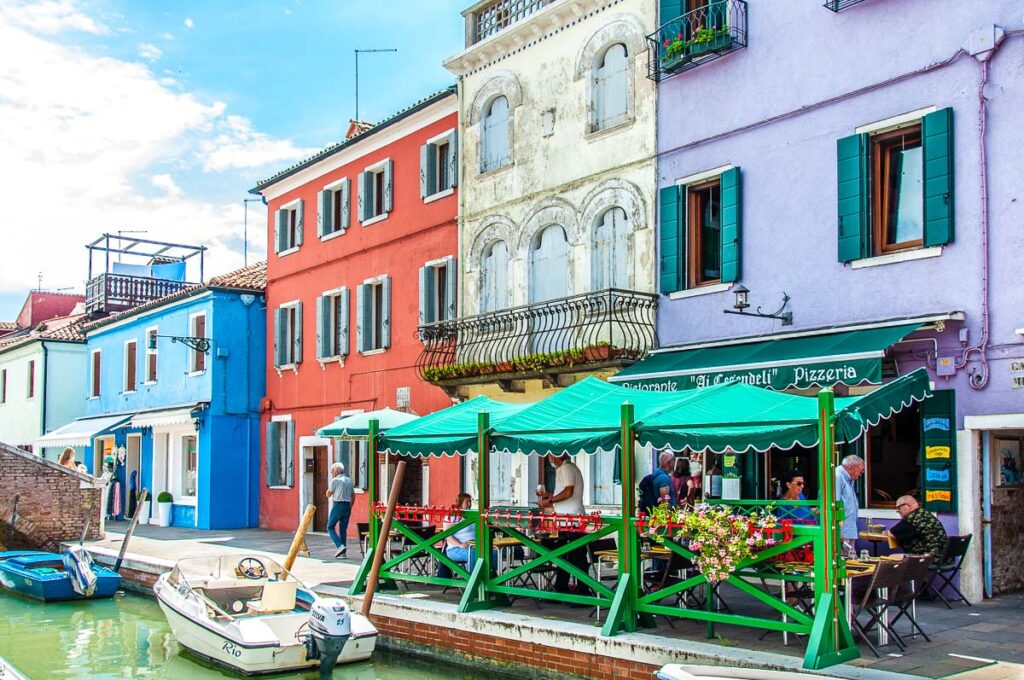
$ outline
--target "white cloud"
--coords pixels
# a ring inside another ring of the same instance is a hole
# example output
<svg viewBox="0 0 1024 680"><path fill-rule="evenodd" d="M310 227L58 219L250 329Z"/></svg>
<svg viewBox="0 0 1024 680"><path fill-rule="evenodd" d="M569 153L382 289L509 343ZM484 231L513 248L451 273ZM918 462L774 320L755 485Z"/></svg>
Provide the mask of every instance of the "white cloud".
<svg viewBox="0 0 1024 680"><path fill-rule="evenodd" d="M282 10L284 15L289 16L293 13L291 9L286 7Z"/></svg>
<svg viewBox="0 0 1024 680"><path fill-rule="evenodd" d="M160 59L163 55L162 50L156 46L148 43L142 43L138 45L138 52L139 56L149 61L154 62Z"/></svg>
<svg viewBox="0 0 1024 680"><path fill-rule="evenodd" d="M82 245L103 233L126 229L147 229L147 238L207 245L206 276L241 266L242 213L239 201L252 180L299 158L307 151L254 129L248 118L226 114L226 103L204 101L141 64L99 56L68 45L65 38L51 40L29 32L0 15L0 153L0 198L5 206L5 224L21 226L4 230L7 257L0 269L0 291L22 291L34 284L36 271L43 271L49 286L83 288L87 261ZM265 253L265 210L249 210L250 258ZM247 168L245 173L208 176L211 172ZM190 188L202 185L205 196L199 197Z"/></svg>
<svg viewBox="0 0 1024 680"><path fill-rule="evenodd" d="M20 1L6 2L0 5L0 22L17 26L39 33L53 34L68 30L75 30L100 35L110 34L110 29L78 11L71 0L43 0L35 3Z"/></svg>
<svg viewBox="0 0 1024 680"><path fill-rule="evenodd" d="M194 28L195 24L195 23L192 18L188 17L187 16L184 20L183 24L186 29L190 29Z"/></svg>
<svg viewBox="0 0 1024 680"><path fill-rule="evenodd" d="M161 38L168 41L172 41L176 39L175 38L174 35L168 32L165 32L161 34Z"/></svg>

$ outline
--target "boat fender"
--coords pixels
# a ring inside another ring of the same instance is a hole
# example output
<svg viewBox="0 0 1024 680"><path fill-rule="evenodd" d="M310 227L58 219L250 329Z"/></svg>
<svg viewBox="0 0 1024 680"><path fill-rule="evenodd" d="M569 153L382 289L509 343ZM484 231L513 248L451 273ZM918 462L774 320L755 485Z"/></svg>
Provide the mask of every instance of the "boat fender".
<svg viewBox="0 0 1024 680"><path fill-rule="evenodd" d="M73 588L75 592L85 597L90 597L95 593L97 578L92 568L93 562L91 554L81 546L71 546L63 557L63 562Z"/></svg>

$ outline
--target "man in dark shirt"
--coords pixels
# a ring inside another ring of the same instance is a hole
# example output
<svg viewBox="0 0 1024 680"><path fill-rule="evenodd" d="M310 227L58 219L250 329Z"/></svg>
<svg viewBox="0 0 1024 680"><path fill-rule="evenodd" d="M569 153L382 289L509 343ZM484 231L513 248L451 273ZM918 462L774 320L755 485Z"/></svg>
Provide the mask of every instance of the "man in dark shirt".
<svg viewBox="0 0 1024 680"><path fill-rule="evenodd" d="M929 553L936 559L942 558L947 542L947 535L945 529L935 515L922 507L913 496L902 496L897 501L897 510L902 519L890 529L890 534L895 538L906 553L918 555Z"/></svg>

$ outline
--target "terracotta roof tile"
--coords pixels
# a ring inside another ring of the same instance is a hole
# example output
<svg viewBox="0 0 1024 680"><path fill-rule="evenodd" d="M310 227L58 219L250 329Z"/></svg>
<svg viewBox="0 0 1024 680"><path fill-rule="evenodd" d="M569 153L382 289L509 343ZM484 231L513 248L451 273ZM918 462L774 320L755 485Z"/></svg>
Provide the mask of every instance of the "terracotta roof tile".
<svg viewBox="0 0 1024 680"><path fill-rule="evenodd" d="M237 288L252 290L265 290L267 282L267 261L262 261L219 276L211 277L208 285L216 287Z"/></svg>
<svg viewBox="0 0 1024 680"><path fill-rule="evenodd" d="M86 338L83 332L83 328L88 320L88 316L84 314L78 314L63 317L59 317L40 323L36 328L0 338L0 351L2 351L38 340L50 340L60 342L85 342Z"/></svg>
<svg viewBox="0 0 1024 680"><path fill-rule="evenodd" d="M17 330L18 326L15 322L10 322L0 321L0 331L10 331Z"/></svg>

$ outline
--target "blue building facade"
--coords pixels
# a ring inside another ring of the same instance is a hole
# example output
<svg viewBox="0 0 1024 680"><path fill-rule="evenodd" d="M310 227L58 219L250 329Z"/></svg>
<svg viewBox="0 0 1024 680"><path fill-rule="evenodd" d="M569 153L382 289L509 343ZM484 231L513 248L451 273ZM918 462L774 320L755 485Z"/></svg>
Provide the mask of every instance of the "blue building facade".
<svg viewBox="0 0 1024 680"><path fill-rule="evenodd" d="M100 474L107 455L114 459L117 502L110 495L106 514L123 518L134 508L134 496L143 488L150 490L152 522L157 522L157 494L168 491L173 497L171 525L206 529L257 527L259 471L259 407L265 385L265 262L220 277L87 326L87 390L84 422L102 423L85 448L84 462L92 474ZM176 338L205 338L209 349L192 347Z"/></svg>

